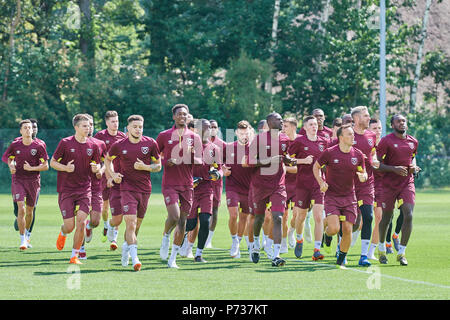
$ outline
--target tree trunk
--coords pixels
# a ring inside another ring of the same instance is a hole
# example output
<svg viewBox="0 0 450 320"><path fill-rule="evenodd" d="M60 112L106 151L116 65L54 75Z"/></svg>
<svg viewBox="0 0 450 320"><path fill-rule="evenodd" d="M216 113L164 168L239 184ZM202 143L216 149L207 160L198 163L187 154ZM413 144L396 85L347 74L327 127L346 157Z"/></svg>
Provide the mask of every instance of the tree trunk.
<svg viewBox="0 0 450 320"><path fill-rule="evenodd" d="M16 16L12 19L10 28L9 41L9 49L8 56L6 60L6 67L4 81L2 98L3 102L7 100L7 93L10 70L12 61L14 57L15 51L15 31L20 21L21 13L21 1L17 0L16 5Z"/></svg>
<svg viewBox="0 0 450 320"><path fill-rule="evenodd" d="M432 0L427 0L426 4L425 11L422 23L421 38L419 46L415 71L413 84L411 88L410 100L410 104L409 113L415 113L416 99L418 84L420 78L421 68L423 53L424 44L427 36L427 27L428 19L430 8L432 4Z"/></svg>
<svg viewBox="0 0 450 320"><path fill-rule="evenodd" d="M95 49L93 33L93 25L91 9L91 0L79 0L78 3L80 10L81 15L80 28L80 41L79 43L81 52L82 52L86 59L86 65L88 69L91 76L95 76Z"/></svg>

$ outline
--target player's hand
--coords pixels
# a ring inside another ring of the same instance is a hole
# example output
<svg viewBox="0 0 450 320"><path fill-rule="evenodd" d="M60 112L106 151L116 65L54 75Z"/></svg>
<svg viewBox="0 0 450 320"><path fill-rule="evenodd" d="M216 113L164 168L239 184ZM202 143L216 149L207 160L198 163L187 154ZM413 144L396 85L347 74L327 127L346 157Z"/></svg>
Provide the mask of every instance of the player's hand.
<svg viewBox="0 0 450 320"><path fill-rule="evenodd" d="M407 176L408 174L408 168L404 166L395 166L393 170L393 172L397 174L398 175L403 176Z"/></svg>
<svg viewBox="0 0 450 320"><path fill-rule="evenodd" d="M146 166L144 162L138 158L137 157L137 161L134 164L134 169L137 170L145 170Z"/></svg>
<svg viewBox="0 0 450 320"><path fill-rule="evenodd" d="M328 184L324 181L323 180L320 184L320 189L322 192L326 192L328 189Z"/></svg>
<svg viewBox="0 0 450 320"><path fill-rule="evenodd" d="M70 173L74 172L75 168L74 163L73 165L74 160L69 161L66 165L66 171Z"/></svg>
<svg viewBox="0 0 450 320"><path fill-rule="evenodd" d="M314 157L312 155L308 155L307 157L303 159L303 163L305 164L309 164L308 165L313 163L313 161Z"/></svg>
<svg viewBox="0 0 450 320"><path fill-rule="evenodd" d="M358 177L359 181L363 183L364 182L367 180L367 174L362 172L358 172L358 170L356 173Z"/></svg>
<svg viewBox="0 0 450 320"><path fill-rule="evenodd" d="M407 173L412 174L416 174L420 172L421 170L421 168L417 166L412 166L409 168L409 172Z"/></svg>
<svg viewBox="0 0 450 320"><path fill-rule="evenodd" d="M113 183L114 179L113 181L113 178L109 178L108 180L107 178L107 188L109 188L113 187L114 184Z"/></svg>
<svg viewBox="0 0 450 320"><path fill-rule="evenodd" d="M102 174L100 171L96 173L96 177L98 180L102 179Z"/></svg>
<svg viewBox="0 0 450 320"><path fill-rule="evenodd" d="M23 167L24 170L27 171L32 171L32 166L26 161L25 160Z"/></svg>
<svg viewBox="0 0 450 320"><path fill-rule="evenodd" d="M380 161L377 160L379 159L373 159L372 163L372 167L375 169L379 169L380 165Z"/></svg>
<svg viewBox="0 0 450 320"><path fill-rule="evenodd" d="M122 182L122 177L124 176L120 173L116 173L113 178L114 183L119 184Z"/></svg>
<svg viewBox="0 0 450 320"><path fill-rule="evenodd" d="M297 163L296 159L291 157L288 155L284 155L283 160L284 164L290 166L295 166Z"/></svg>
<svg viewBox="0 0 450 320"><path fill-rule="evenodd" d="M177 162L175 158L171 158L167 161L167 165L170 167L178 164L177 163Z"/></svg>
<svg viewBox="0 0 450 320"><path fill-rule="evenodd" d="M97 164L92 162L90 163L91 169L92 172L97 174L100 170L100 164Z"/></svg>
<svg viewBox="0 0 450 320"><path fill-rule="evenodd" d="M16 172L15 162L13 161L8 165L9 167L9 169L11 174L15 174Z"/></svg>
<svg viewBox="0 0 450 320"><path fill-rule="evenodd" d="M225 166L225 165L221 168L223 168L223 175L226 176L230 176L231 174L231 167Z"/></svg>

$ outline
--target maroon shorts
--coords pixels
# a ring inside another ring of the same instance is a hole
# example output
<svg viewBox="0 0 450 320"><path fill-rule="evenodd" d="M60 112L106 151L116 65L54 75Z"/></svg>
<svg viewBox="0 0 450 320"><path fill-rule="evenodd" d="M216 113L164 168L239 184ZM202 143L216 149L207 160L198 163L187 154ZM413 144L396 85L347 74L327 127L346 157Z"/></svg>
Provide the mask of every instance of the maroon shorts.
<svg viewBox="0 0 450 320"><path fill-rule="evenodd" d="M381 207L383 194L383 188L382 183L379 183L375 182L374 191L374 206L377 207Z"/></svg>
<svg viewBox="0 0 450 320"><path fill-rule="evenodd" d="M110 195L109 199L110 205L111 215L114 216L121 215L122 213L121 197L121 193L119 188L109 188L110 190Z"/></svg>
<svg viewBox="0 0 450 320"><path fill-rule="evenodd" d="M287 196L286 205L286 209L289 209L290 206L292 209L294 205L295 207L296 199L296 191L295 186L288 186L287 189Z"/></svg>
<svg viewBox="0 0 450 320"><path fill-rule="evenodd" d="M296 191L296 206L302 209L309 209L311 205L318 204L324 205L324 193L317 187L312 187L311 189L301 188L297 188Z"/></svg>
<svg viewBox="0 0 450 320"><path fill-rule="evenodd" d="M254 215L253 204L253 189L251 185L250 185L248 194L248 198L249 212L252 215Z"/></svg>
<svg viewBox="0 0 450 320"><path fill-rule="evenodd" d="M229 190L231 191L226 191L227 205L227 207L239 207L240 211L243 213L250 213L248 200L249 198L248 194L244 194L233 191Z"/></svg>
<svg viewBox="0 0 450 320"><path fill-rule="evenodd" d="M91 193L91 205L92 211L97 212L102 212L103 204L102 190L93 190Z"/></svg>
<svg viewBox="0 0 450 320"><path fill-rule="evenodd" d="M63 192L58 194L58 203L64 220L65 219L74 218L76 211L82 211L89 215L91 192L79 193L67 192Z"/></svg>
<svg viewBox="0 0 450 320"><path fill-rule="evenodd" d="M40 190L40 180L28 180L30 181L25 180L13 179L12 185L11 189L13 193L13 201L16 202L22 201L26 201L26 205L30 207L35 207Z"/></svg>
<svg viewBox="0 0 450 320"><path fill-rule="evenodd" d="M372 183L362 186L363 185L358 185L358 186L355 190L358 206L367 205L373 205L374 203L375 191L373 183Z"/></svg>
<svg viewBox="0 0 450 320"><path fill-rule="evenodd" d="M325 205L324 203L324 208L326 217L332 215L336 215L340 217L340 221L347 221L353 224L355 224L358 213L358 208L356 199L352 200L347 197L341 197L327 196L325 195L324 199Z"/></svg>
<svg viewBox="0 0 450 320"><path fill-rule="evenodd" d="M201 193L196 195L194 190L194 192L193 203L190 211L187 217L187 219L191 219L197 217L199 213L207 213L212 214L213 204L213 193Z"/></svg>
<svg viewBox="0 0 450 320"><path fill-rule="evenodd" d="M180 207L180 211L186 213L190 213L193 202L193 187L187 186L162 186L162 191L166 207L175 204L179 204Z"/></svg>
<svg viewBox="0 0 450 320"><path fill-rule="evenodd" d="M388 188L384 188L383 192L382 201L382 206L383 210L392 211L395 207L396 200L398 209L404 203L415 204L415 187L414 183L410 183L402 188L397 190L393 190Z"/></svg>
<svg viewBox="0 0 450 320"><path fill-rule="evenodd" d="M275 189L257 188L253 186L252 194L253 200L253 211L255 215L265 214L266 209L268 204L270 204L271 210L274 212L285 212L286 202L287 197L285 185L280 185Z"/></svg>
<svg viewBox="0 0 450 320"><path fill-rule="evenodd" d="M221 178L220 180L213 182L212 181L213 193L213 207L219 207L221 203L221 199L223 190L223 182Z"/></svg>
<svg viewBox="0 0 450 320"><path fill-rule="evenodd" d="M102 192L102 197L103 201L106 201L110 200L111 194L111 192L112 188L105 187Z"/></svg>
<svg viewBox="0 0 450 320"><path fill-rule="evenodd" d="M121 191L121 199L122 211L123 215L136 215L138 218L143 219L146 213L149 199L150 197L150 193L144 193L132 191Z"/></svg>

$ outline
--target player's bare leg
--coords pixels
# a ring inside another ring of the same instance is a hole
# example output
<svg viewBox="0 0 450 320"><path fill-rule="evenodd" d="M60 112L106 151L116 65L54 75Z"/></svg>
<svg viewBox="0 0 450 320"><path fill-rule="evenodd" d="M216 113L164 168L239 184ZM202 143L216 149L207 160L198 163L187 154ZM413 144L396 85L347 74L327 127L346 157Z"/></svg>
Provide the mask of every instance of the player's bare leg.
<svg viewBox="0 0 450 320"><path fill-rule="evenodd" d="M175 229L180 218L180 209L177 203L166 206L168 214L166 219L164 228L162 241L160 249L160 256L162 260L167 260L169 253L170 240L170 236L171 232Z"/></svg>
<svg viewBox="0 0 450 320"><path fill-rule="evenodd" d="M102 212L102 219L104 223L103 235L102 236L102 242L106 242L107 238L106 233L107 235L108 225L108 218L110 207L110 205L109 200L105 200L103 201Z"/></svg>
<svg viewBox="0 0 450 320"><path fill-rule="evenodd" d="M288 222L289 212L289 208L286 208L282 217L282 232L281 249L280 253L287 253L288 251L287 236L288 238Z"/></svg>
<svg viewBox="0 0 450 320"><path fill-rule="evenodd" d="M376 248L377 248L379 241L379 224L381 220L382 215L382 211L381 207L376 206L378 207L374 207L374 228L373 228L371 244L369 249L368 258L372 260L376 260L376 258L374 254Z"/></svg>
<svg viewBox="0 0 450 320"><path fill-rule="evenodd" d="M280 212L272 211L272 226L273 224L272 232L274 247L272 261L272 266L282 266L286 263L285 262L284 260L280 258L280 254L282 237L282 231L283 227L282 226L283 216L284 212Z"/></svg>
<svg viewBox="0 0 450 320"><path fill-rule="evenodd" d="M125 239L127 243L129 253L132 259L133 267L135 271L139 271L142 265L138 258L137 253L137 238L136 233L138 220L136 215L125 215L123 219L124 219L126 225L125 234Z"/></svg>
<svg viewBox="0 0 450 320"><path fill-rule="evenodd" d="M321 245L323 237L323 229L324 231L323 224L324 226L323 219L323 212L324 206L321 204L314 204L312 210L315 223L314 232L315 241L314 242L314 247L313 260L320 260L324 258L324 257L320 252Z"/></svg>
<svg viewBox="0 0 450 320"><path fill-rule="evenodd" d="M168 267L171 268L179 268L176 264L176 258L182 244L184 238L186 227L186 221L188 214L187 212L180 212L180 215L174 231L173 242L171 254L168 261Z"/></svg>

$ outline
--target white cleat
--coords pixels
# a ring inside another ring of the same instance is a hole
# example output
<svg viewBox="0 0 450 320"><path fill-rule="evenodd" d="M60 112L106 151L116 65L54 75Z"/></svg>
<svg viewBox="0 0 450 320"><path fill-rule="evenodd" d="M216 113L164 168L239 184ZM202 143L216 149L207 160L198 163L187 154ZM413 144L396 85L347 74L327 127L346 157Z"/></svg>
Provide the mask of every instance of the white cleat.
<svg viewBox="0 0 450 320"><path fill-rule="evenodd" d="M160 256L162 260L166 260L168 259L169 251L170 238L168 237L164 237L163 235L163 237L160 249Z"/></svg>
<svg viewBox="0 0 450 320"><path fill-rule="evenodd" d="M284 253L288 253L288 247L286 243L282 243L280 249L280 254Z"/></svg>
<svg viewBox="0 0 450 320"><path fill-rule="evenodd" d="M114 240L115 236L115 232L113 231L115 231L114 227L111 227L108 222L107 238L109 242L115 241Z"/></svg>
<svg viewBox="0 0 450 320"><path fill-rule="evenodd" d="M230 251L230 256L232 257L236 257L238 254L240 250L239 249L239 242L237 241L233 241L232 244Z"/></svg>
<svg viewBox="0 0 450 320"><path fill-rule="evenodd" d="M176 263L175 261L169 261L167 265L168 265L168 269L169 268L179 269L179 268Z"/></svg>
<svg viewBox="0 0 450 320"><path fill-rule="evenodd" d="M186 257L187 255L188 245L187 234L184 239L183 244L180 249L178 253L181 257Z"/></svg>

